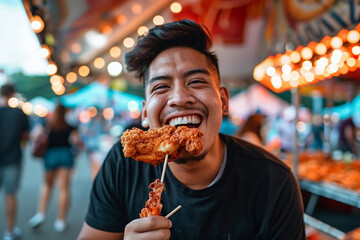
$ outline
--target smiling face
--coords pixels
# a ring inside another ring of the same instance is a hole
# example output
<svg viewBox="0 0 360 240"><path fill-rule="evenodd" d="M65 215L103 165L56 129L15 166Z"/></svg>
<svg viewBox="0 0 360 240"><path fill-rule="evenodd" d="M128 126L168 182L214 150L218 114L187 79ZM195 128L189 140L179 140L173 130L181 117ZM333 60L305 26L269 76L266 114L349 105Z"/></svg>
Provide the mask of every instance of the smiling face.
<svg viewBox="0 0 360 240"><path fill-rule="evenodd" d="M186 125L192 127L198 127L204 134L203 141L204 147L201 155L205 155L213 145L216 140L219 140L218 136L221 125L224 109L228 109L229 92L225 87L220 87L219 77L215 68L207 59L205 55L193 49L184 47L173 47L162 52L151 62L145 82L145 93L146 99L143 105L142 118L147 120L150 128L156 128L165 125Z"/></svg>

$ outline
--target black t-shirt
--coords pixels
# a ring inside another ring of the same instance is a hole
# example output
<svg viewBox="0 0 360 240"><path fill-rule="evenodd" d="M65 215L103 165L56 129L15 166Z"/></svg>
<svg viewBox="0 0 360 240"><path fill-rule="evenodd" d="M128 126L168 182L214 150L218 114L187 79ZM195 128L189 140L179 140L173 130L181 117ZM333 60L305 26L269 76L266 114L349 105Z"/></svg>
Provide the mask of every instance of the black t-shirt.
<svg viewBox="0 0 360 240"><path fill-rule="evenodd" d="M48 147L70 147L71 145L69 141L69 138L71 133L75 128L69 125L65 128L60 130L54 131L56 130L52 130L49 132L48 143Z"/></svg>
<svg viewBox="0 0 360 240"><path fill-rule="evenodd" d="M174 177L168 168L164 180L166 190L163 192L162 199L163 207L161 215L165 215L179 205L183 206L177 213L170 217L173 224L171 231L171 239L239 239L243 240L253 239L260 240L264 239L295 240L305 239L302 200L298 186L290 169L274 156L258 147L244 141L225 135L220 135L227 147L227 162L223 175L213 186L200 190L193 190L186 187ZM161 176L163 163L156 167L124 157L121 144L118 142L109 153L99 173L94 182L86 222L91 227L105 231L114 232L123 232L126 225L134 219L139 218L139 213L145 205L150 191L148 187L150 183Z"/></svg>
<svg viewBox="0 0 360 240"><path fill-rule="evenodd" d="M0 165L17 164L21 161L21 156L22 156L20 143L21 143L23 133L29 130L29 120L27 115L21 110L17 108L4 107L0 107Z"/></svg>

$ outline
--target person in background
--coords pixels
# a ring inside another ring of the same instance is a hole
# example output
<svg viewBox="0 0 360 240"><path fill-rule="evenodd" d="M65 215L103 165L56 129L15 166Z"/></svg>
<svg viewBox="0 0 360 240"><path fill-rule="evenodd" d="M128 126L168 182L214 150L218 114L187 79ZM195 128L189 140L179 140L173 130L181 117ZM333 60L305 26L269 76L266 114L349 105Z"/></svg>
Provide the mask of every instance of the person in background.
<svg viewBox="0 0 360 240"><path fill-rule="evenodd" d="M23 111L17 108L12 108L8 106L8 100L15 95L15 87L9 83L1 87L0 114L0 137L1 141L0 148L0 191L3 187L5 191L5 201L6 227L3 240L11 240L15 239L21 235L21 229L15 226L17 210L17 201L16 194L18 190L21 176L22 154L21 144L28 140L29 124L29 119Z"/></svg>
<svg viewBox="0 0 360 240"><path fill-rule="evenodd" d="M295 240L305 240L302 199L298 185L290 169L280 160L260 147L231 136L219 133L224 115L228 114L229 90L221 84L217 56L210 50L212 41L207 28L191 20L182 20L157 26L141 37L134 49L125 56L127 70L134 71L144 84L145 97L141 114L143 127L156 128L171 124L175 126L184 125L197 128L205 134L202 138L203 148L199 155L194 156L185 151L180 154L178 158L169 163L164 179L165 189L161 201L163 207L160 216L151 216L139 219L139 214L149 196L149 183L161 176L164 163L155 168L147 163L124 157L120 141L114 145L107 156L93 184L88 211L78 239L83 240L148 239L199 239L216 240L220 239ZM180 204L182 208L168 219L164 216Z"/></svg>
<svg viewBox="0 0 360 240"><path fill-rule="evenodd" d="M263 137L264 127L266 123L266 116L262 114L258 113L253 113L255 114L250 115L241 128L237 132L235 136L237 136L247 141L263 148L270 152L275 152L278 150L280 150L281 144L280 140L277 138L270 139L272 140L267 143L264 142L266 142L266 138L264 135Z"/></svg>
<svg viewBox="0 0 360 240"><path fill-rule="evenodd" d="M78 143L78 138L76 129L68 124L65 118L67 110L63 105L58 104L52 117L46 125L45 128L48 133L48 147L44 157L44 166L45 172L44 177L44 181L40 190L40 194L37 212L28 222L31 227L35 228L42 224L45 220L46 211L50 200L54 183L57 180L59 192L58 203L58 215L56 220L54 223L54 229L58 232L63 232L66 228L66 218L69 206L70 198L70 178L74 164L74 156L72 150L72 144Z"/></svg>
<svg viewBox="0 0 360 240"><path fill-rule="evenodd" d="M338 148L338 149L345 153L349 152L357 156L358 152L358 150L356 144L356 135L354 121L353 123L352 117L348 117L348 118L340 122L338 127L339 131Z"/></svg>

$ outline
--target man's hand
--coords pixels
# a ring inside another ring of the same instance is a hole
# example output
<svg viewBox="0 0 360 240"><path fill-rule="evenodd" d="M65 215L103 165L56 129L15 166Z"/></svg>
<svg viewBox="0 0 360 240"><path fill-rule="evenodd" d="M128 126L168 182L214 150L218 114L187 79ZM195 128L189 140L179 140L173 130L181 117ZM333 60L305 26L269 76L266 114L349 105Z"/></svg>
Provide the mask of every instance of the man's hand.
<svg viewBox="0 0 360 240"><path fill-rule="evenodd" d="M168 219L162 216L148 216L150 217L136 219L126 225L125 230L124 236L124 240L135 240L139 239L156 240L169 239L171 234L170 229L173 223Z"/></svg>

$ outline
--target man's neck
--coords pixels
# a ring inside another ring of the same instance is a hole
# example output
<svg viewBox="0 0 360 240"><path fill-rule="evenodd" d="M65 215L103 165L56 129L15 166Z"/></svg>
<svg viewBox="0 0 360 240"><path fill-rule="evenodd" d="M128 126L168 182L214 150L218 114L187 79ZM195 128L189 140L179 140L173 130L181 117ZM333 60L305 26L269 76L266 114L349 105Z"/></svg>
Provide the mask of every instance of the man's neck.
<svg viewBox="0 0 360 240"><path fill-rule="evenodd" d="M195 190L202 189L206 188L215 178L221 166L223 160L224 154L224 144L219 135L218 135L212 147L210 148L208 153L205 158L198 162L189 162L185 164L178 164L173 162L169 162L168 164L171 171L176 178L186 186L190 188Z"/></svg>

